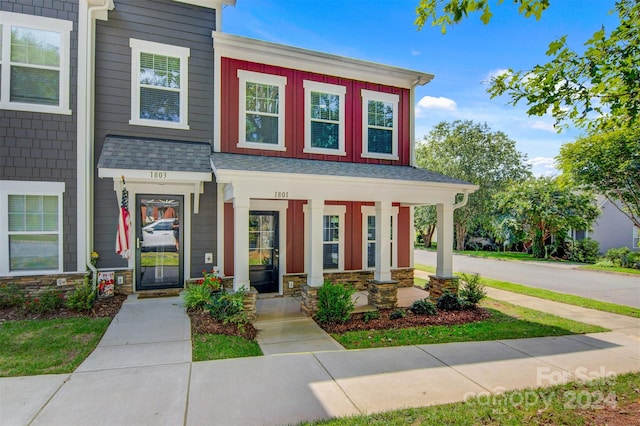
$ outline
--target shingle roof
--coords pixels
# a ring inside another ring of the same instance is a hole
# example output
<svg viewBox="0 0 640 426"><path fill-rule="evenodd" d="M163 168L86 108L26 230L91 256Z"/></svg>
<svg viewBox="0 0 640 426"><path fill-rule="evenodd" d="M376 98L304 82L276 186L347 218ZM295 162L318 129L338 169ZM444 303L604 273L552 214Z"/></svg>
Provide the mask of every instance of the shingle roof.
<svg viewBox="0 0 640 426"><path fill-rule="evenodd" d="M138 138L108 135L107 136L98 161L98 168L117 169L157 170L191 172L199 172L212 173L210 162L211 148L208 143L156 139Z"/></svg>
<svg viewBox="0 0 640 426"><path fill-rule="evenodd" d="M212 153L211 158L215 170L221 170L268 172L349 177L370 178L422 182L444 183L449 184L472 185L470 183L416 167L325 161L264 156L221 153Z"/></svg>

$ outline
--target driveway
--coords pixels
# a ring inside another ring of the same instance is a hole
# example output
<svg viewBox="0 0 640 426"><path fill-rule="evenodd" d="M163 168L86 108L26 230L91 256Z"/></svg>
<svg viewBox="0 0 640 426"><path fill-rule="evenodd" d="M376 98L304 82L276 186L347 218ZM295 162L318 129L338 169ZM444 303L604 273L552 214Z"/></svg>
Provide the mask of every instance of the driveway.
<svg viewBox="0 0 640 426"><path fill-rule="evenodd" d="M476 273L489 278L521 284L532 287L542 288L559 292L572 294L597 300L636 307L640 307L640 276L636 276L608 273L579 269L575 265L558 263L540 262L505 261L460 255L453 255L453 268L455 272ZM415 249L414 255L415 263L436 266L436 252Z"/></svg>

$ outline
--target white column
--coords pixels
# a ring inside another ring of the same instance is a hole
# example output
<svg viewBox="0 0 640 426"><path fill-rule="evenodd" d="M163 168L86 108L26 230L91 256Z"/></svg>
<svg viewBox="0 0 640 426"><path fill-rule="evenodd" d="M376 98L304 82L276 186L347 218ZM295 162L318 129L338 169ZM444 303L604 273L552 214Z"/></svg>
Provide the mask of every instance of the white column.
<svg viewBox="0 0 640 426"><path fill-rule="evenodd" d="M234 281L233 286L235 291L237 291L244 286L247 290L250 288L249 273L249 213L250 203L248 198L244 198L234 197L234 204Z"/></svg>
<svg viewBox="0 0 640 426"><path fill-rule="evenodd" d="M314 287L318 287L322 286L324 282L323 271L323 227L324 205L324 200L312 199L307 202L307 210L308 218L307 223L308 227L307 234L308 238L307 255L308 256L307 263L308 268L307 273L307 285Z"/></svg>
<svg viewBox="0 0 640 426"><path fill-rule="evenodd" d="M413 268L415 267L414 252L414 245L416 236L414 220L415 218L415 206L410 206L409 230L410 234L409 236L410 252L410 260L409 267Z"/></svg>
<svg viewBox="0 0 640 426"><path fill-rule="evenodd" d="M453 222L453 205L448 204L436 204L437 214L437 255L436 276L447 278L453 276L453 272L452 263L454 231Z"/></svg>
<svg viewBox="0 0 640 426"><path fill-rule="evenodd" d="M382 282L391 281L391 272L390 267L391 259L390 244L391 214L392 206L390 201L380 201L375 203L375 221L376 225L375 229L376 235L376 250L375 257L376 267L374 273L374 280Z"/></svg>

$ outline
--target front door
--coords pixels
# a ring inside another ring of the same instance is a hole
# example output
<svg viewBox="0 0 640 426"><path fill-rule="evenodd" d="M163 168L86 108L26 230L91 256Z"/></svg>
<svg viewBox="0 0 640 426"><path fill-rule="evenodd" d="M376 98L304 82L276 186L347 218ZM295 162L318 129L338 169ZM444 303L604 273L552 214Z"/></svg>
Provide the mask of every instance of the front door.
<svg viewBox="0 0 640 426"><path fill-rule="evenodd" d="M251 211L249 218L249 260L250 280L251 286L255 287L259 293L267 293L278 292L279 288L279 277L278 262L279 258L278 219L278 212L268 211Z"/></svg>
<svg viewBox="0 0 640 426"><path fill-rule="evenodd" d="M183 215L182 206L184 197L172 195L137 195L136 202L139 226L137 226L136 253L136 263L137 269L136 290L145 290L183 287L182 248L183 233L181 232Z"/></svg>

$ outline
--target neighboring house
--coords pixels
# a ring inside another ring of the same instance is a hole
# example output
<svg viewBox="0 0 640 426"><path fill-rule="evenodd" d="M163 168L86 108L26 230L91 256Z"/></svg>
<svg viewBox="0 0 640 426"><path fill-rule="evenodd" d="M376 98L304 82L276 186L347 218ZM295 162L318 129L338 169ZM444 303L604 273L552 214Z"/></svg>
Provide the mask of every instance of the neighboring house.
<svg viewBox="0 0 640 426"><path fill-rule="evenodd" d="M598 242L600 251L603 255L611 248L627 247L635 251L640 251L640 237L638 228L634 226L633 222L612 202L607 199L603 196L597 196L597 205L601 209L601 213L592 226L592 230L588 231L584 230L573 230L571 233L572 238L579 240L588 237Z"/></svg>
<svg viewBox="0 0 640 426"><path fill-rule="evenodd" d="M184 287L186 281L215 266L235 289L254 287L258 292L282 294L307 294L328 279L353 282L360 286L398 281L403 285L413 285L413 205L437 205L439 239L436 279L445 282L452 277L453 210L458 193L465 199L477 186L414 167L414 90L434 77L430 74L220 33L222 4L235 5L235 0L120 0L80 1L79 16L80 35L78 136L69 143L77 146L78 191L72 181L65 184L81 202L72 206L65 224L79 223L78 238L68 225L59 237L78 250L68 266L56 268L56 272L91 268L89 257L92 250L99 252L98 270L115 272L117 282L125 292ZM125 260L114 251L120 204L125 186L129 197L131 255ZM170 218L175 244L171 244ZM0 272L14 274L10 267Z"/></svg>

